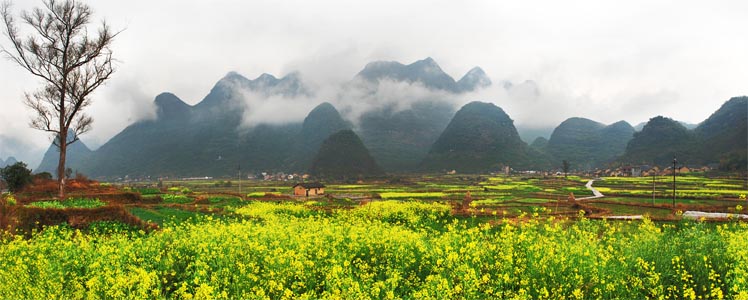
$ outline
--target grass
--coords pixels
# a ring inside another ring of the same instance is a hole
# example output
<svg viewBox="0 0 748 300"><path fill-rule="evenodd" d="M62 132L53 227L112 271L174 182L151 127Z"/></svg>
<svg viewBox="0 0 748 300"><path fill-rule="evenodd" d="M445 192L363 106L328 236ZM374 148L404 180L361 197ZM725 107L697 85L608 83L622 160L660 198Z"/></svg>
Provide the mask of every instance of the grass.
<svg viewBox="0 0 748 300"><path fill-rule="evenodd" d="M379 194L382 199L437 199L442 198L446 196L446 194L442 192L384 192Z"/></svg>
<svg viewBox="0 0 748 300"><path fill-rule="evenodd" d="M638 206L634 206L622 204L600 203L589 203L588 205L595 207L606 209L611 211L610 215L648 215L654 218L662 218L667 217L673 215L671 210L666 208L642 207Z"/></svg>
<svg viewBox="0 0 748 300"><path fill-rule="evenodd" d="M165 194L161 196L164 202L167 203L173 203L184 204L191 203L195 200L185 195L184 195Z"/></svg>
<svg viewBox="0 0 748 300"><path fill-rule="evenodd" d="M176 208L158 206L150 208L136 207L129 208L130 213L144 221L156 223L160 226L170 222L181 223L205 214L197 212L189 211Z"/></svg>
<svg viewBox="0 0 748 300"><path fill-rule="evenodd" d="M61 201L57 200L39 201L33 202L27 205L28 207L49 208L57 209L72 208L96 208L106 206L106 203L98 199L80 198L71 198Z"/></svg>

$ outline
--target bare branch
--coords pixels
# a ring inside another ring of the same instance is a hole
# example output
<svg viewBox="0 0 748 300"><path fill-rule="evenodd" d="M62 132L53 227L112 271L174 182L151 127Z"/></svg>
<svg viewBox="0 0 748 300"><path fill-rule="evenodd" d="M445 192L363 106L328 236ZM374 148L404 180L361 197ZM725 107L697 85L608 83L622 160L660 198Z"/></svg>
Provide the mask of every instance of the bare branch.
<svg viewBox="0 0 748 300"><path fill-rule="evenodd" d="M89 132L94 120L82 111L91 104L91 94L111 77L114 71L112 53L110 46L114 39L120 32L113 33L105 21L95 34L89 35L87 29L92 13L90 7L83 3L75 0L43 0L43 7L20 13L20 19L24 25L30 27L32 34L22 37L12 12L10 2L4 2L0 8L0 15L5 26L5 34L11 45L7 48L1 45L0 50L12 61L33 75L44 80L42 88L32 93L25 93L24 104L36 114L29 123L32 128L55 134L57 138L56 144L60 149L60 158L58 168L58 177L62 178L61 174L64 170L66 146L78 140L80 135ZM60 179L60 197L64 195L64 180Z"/></svg>

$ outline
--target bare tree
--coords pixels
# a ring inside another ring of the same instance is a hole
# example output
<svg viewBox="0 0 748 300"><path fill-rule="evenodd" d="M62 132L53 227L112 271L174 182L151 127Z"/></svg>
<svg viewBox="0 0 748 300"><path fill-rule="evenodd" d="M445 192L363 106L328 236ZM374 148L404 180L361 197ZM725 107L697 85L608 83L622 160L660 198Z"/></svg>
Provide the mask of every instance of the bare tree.
<svg viewBox="0 0 748 300"><path fill-rule="evenodd" d="M67 146L77 141L80 135L90 131L93 119L82 111L91 104L91 94L113 74L112 53L109 47L117 33L113 33L104 21L96 33L90 35L87 29L92 13L90 6L75 0L43 0L44 7L21 12L20 19L32 30L27 36L22 36L11 12L11 2L4 2L0 9L6 30L5 34L11 43L11 47L1 49L10 59L42 81L42 87L32 93L25 93L24 103L36 113L29 124L33 128L51 133L54 139L53 143L59 148L59 159L57 173L59 184L59 196L62 200L65 196L65 167Z"/></svg>
<svg viewBox="0 0 748 300"><path fill-rule="evenodd" d="M564 176L566 179L570 168L570 165L568 161L567 160L563 160L562 163L562 167L564 174Z"/></svg>

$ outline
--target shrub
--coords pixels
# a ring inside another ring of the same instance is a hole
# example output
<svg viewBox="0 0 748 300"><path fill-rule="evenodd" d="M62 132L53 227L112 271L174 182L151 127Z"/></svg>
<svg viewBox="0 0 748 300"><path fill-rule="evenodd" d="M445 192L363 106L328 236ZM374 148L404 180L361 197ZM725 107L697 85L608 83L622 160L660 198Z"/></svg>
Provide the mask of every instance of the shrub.
<svg viewBox="0 0 748 300"><path fill-rule="evenodd" d="M27 185L32 182L31 170L27 168L26 164L22 162L18 162L10 166L0 169L0 176L7 185L9 190L13 192L19 191Z"/></svg>

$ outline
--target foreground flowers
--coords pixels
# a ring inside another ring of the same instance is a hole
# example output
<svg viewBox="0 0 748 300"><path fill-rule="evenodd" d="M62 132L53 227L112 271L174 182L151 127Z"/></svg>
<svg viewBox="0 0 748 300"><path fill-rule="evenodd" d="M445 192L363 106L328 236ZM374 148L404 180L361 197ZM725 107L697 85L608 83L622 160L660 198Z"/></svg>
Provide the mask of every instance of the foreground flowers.
<svg viewBox="0 0 748 300"><path fill-rule="evenodd" d="M315 211L304 205L255 203L235 211L241 217L234 220L201 219L195 222L169 225L160 231L152 233L122 230L106 230L84 233L61 227L50 228L28 240L18 237L4 242L0 249L0 298L28 299L53 298L144 298L353 299L539 299L643 299L718 299L725 298L748 299L748 226L744 223L714 224L690 223L657 225L651 222L562 221L529 217L518 221L490 219L494 226L472 218L461 220L450 216L448 207L440 204L377 202L349 211L327 213Z"/></svg>

